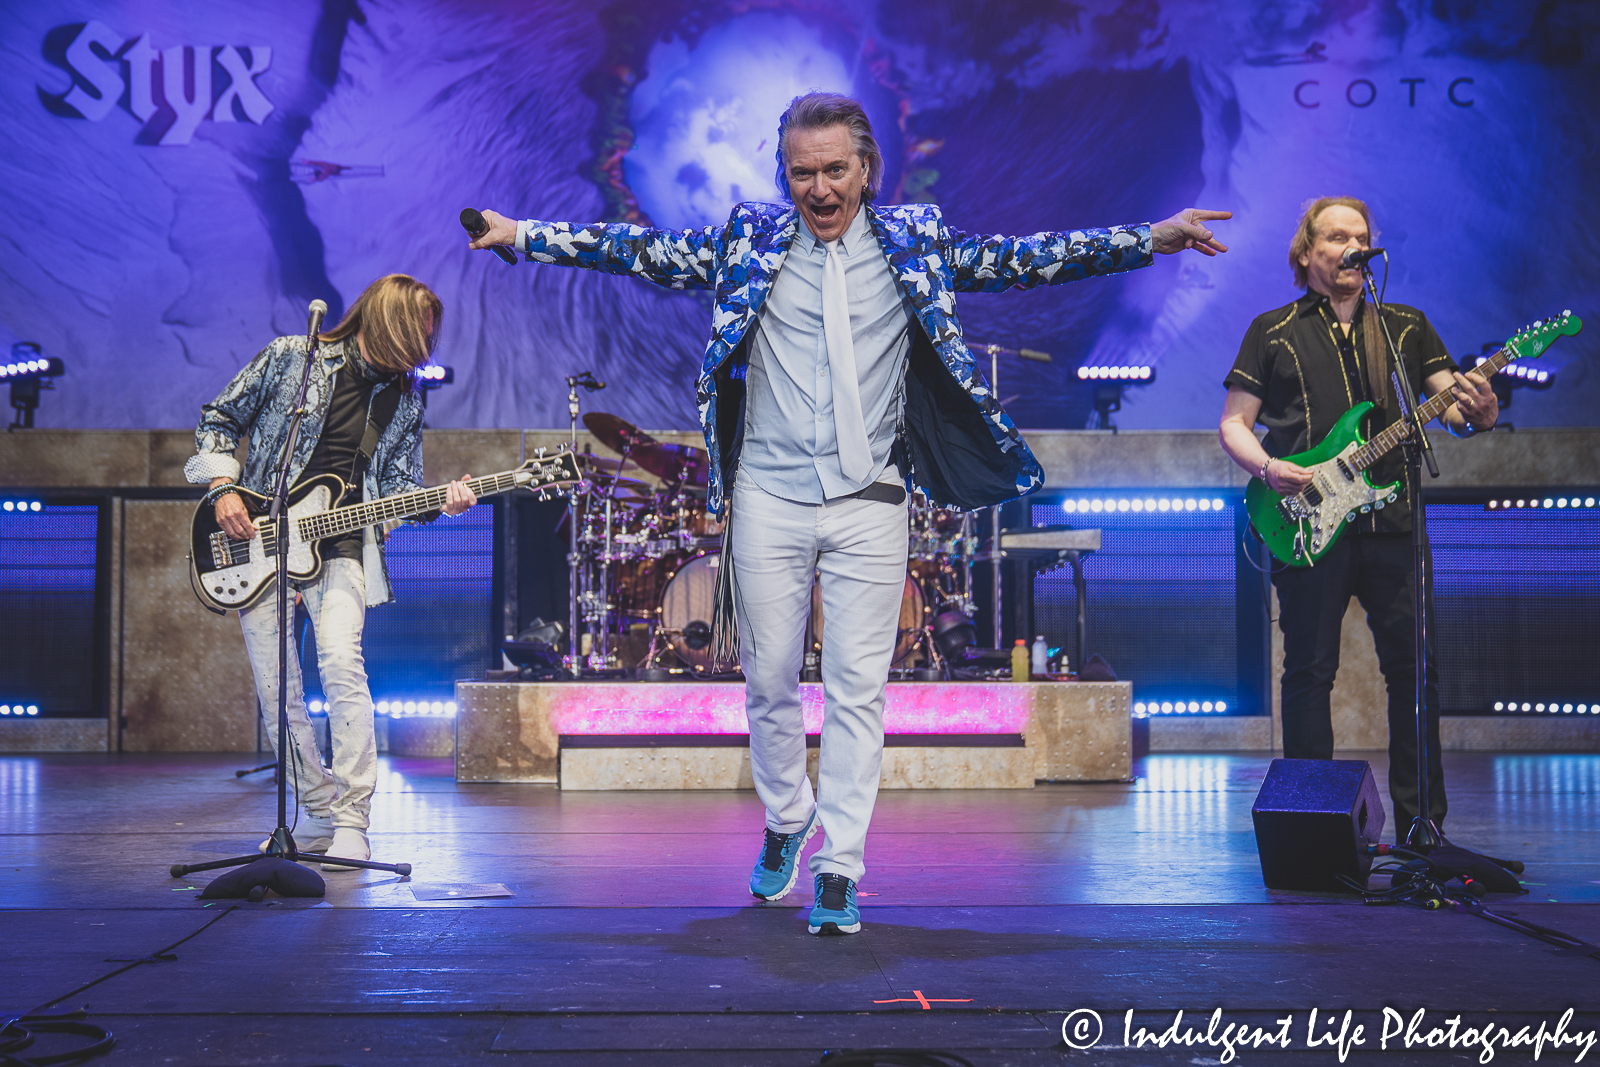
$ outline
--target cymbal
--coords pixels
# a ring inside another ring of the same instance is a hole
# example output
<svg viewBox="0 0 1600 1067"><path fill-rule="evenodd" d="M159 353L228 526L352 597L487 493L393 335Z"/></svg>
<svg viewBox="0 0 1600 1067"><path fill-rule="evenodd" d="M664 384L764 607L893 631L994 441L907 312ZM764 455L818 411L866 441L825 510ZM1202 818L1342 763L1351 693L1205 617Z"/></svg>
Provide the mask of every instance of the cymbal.
<svg viewBox="0 0 1600 1067"><path fill-rule="evenodd" d="M709 484L709 455L706 450L692 446L652 441L635 447L629 458L643 469L669 483L680 483L688 487L703 488Z"/></svg>
<svg viewBox="0 0 1600 1067"><path fill-rule="evenodd" d="M603 412L588 412L581 417L583 424L600 442L619 453L635 448L643 444L654 444L657 440L619 416Z"/></svg>

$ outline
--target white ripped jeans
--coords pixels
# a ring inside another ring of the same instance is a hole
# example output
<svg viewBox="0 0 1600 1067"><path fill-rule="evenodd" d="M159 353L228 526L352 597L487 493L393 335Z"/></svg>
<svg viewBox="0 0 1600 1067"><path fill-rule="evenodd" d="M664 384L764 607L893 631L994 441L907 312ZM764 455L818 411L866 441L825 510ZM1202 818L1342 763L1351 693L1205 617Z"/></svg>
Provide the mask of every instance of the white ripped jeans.
<svg viewBox="0 0 1600 1067"><path fill-rule="evenodd" d="M864 845L879 786L883 743L882 712L907 572L908 543L906 505L850 498L819 505L785 501L741 478L736 481L731 522L741 666L745 675L752 771L756 790L767 810L767 826L778 833L797 832L817 806L826 840L810 861L811 874L839 873L859 882L864 873ZM806 772L806 746L799 687L813 577L819 570L824 620L821 665L825 703L816 800Z"/></svg>
<svg viewBox="0 0 1600 1067"><path fill-rule="evenodd" d="M333 762L331 775L322 765L315 734L307 713L299 662L293 637L289 641L287 712L291 745L287 763L288 785L310 815L332 817L333 826L366 829L376 778L376 745L373 709L362 649L365 606L365 578L361 561L335 557L325 561L319 577L298 587L311 621L318 653L318 667L329 717ZM277 598L273 593L239 615L268 737L276 755L278 739L277 710L278 655Z"/></svg>

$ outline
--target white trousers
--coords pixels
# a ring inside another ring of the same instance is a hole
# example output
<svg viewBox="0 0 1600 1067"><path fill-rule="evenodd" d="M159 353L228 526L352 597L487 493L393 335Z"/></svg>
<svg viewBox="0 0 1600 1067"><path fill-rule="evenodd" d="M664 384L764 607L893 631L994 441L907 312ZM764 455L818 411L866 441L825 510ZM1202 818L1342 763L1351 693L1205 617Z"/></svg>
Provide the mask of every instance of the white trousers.
<svg viewBox="0 0 1600 1067"><path fill-rule="evenodd" d="M298 586L315 635L320 673L329 719L333 761L332 774L324 768L305 703L300 666L292 635L289 644L287 712L291 745L287 763L288 785L310 815L332 817L333 826L367 829L377 764L373 709L362 649L365 606L365 578L361 561L335 557L325 561L318 579ZM273 593L239 614L267 734L276 755L278 738L277 713L278 654L277 599Z"/></svg>
<svg viewBox="0 0 1600 1067"><path fill-rule="evenodd" d="M741 666L745 675L753 778L771 829L784 834L799 831L817 806L826 840L810 861L811 874L839 873L859 882L864 873L864 844L879 785L883 744L882 711L907 571L908 543L906 505L849 498L817 506L777 498L742 478L736 481L731 522ZM825 700L817 799L806 773L806 746L799 687L813 578L819 571L824 619L821 664Z"/></svg>

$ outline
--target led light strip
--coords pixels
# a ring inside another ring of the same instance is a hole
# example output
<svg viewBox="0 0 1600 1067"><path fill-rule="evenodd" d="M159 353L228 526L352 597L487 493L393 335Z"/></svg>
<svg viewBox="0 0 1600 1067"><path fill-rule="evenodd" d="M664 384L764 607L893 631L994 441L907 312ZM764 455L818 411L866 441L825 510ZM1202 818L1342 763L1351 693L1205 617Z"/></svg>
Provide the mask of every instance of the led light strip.
<svg viewBox="0 0 1600 1067"><path fill-rule="evenodd" d="M0 506L5 512L41 512L43 504L39 501L5 500Z"/></svg>
<svg viewBox="0 0 1600 1067"><path fill-rule="evenodd" d="M1547 509L1580 508L1594 508L1597 504L1597 498L1593 496L1581 497L1555 497L1491 500L1486 503L1486 510Z"/></svg>
<svg viewBox="0 0 1600 1067"><path fill-rule="evenodd" d="M37 704L24 705L20 704L0 704L0 716L13 716L36 717L41 712Z"/></svg>
<svg viewBox="0 0 1600 1067"><path fill-rule="evenodd" d="M392 717L419 717L424 716L453 717L458 711L456 701L426 700L394 700L384 699L376 702L374 708L376 714ZM325 713L329 707L328 703L319 699L313 699L308 704L308 711L313 714Z"/></svg>
<svg viewBox="0 0 1600 1067"><path fill-rule="evenodd" d="M12 362L0 366L0 378L39 373L48 370L50 364L48 359L41 358L19 362Z"/></svg>
<svg viewBox="0 0 1600 1067"><path fill-rule="evenodd" d="M1152 376L1153 368L1146 366L1080 366L1077 370L1077 377L1082 380L1148 381Z"/></svg>
<svg viewBox="0 0 1600 1067"><path fill-rule="evenodd" d="M1551 377L1551 372L1547 370L1539 370L1525 363L1517 363L1501 371L1508 377L1521 379L1529 383L1542 384L1548 382ZM1486 358L1481 357L1471 366L1475 367L1479 364L1486 362Z"/></svg>
<svg viewBox="0 0 1600 1067"><path fill-rule="evenodd" d="M1136 702L1133 707L1135 717L1146 717L1150 715L1187 714L1226 714L1229 706L1223 701L1209 701L1164 701Z"/></svg>
<svg viewBox="0 0 1600 1067"><path fill-rule="evenodd" d="M1600 714L1600 704L1591 705L1553 702L1549 703L1508 702L1496 701L1492 709L1497 712L1527 712L1573 714Z"/></svg>
<svg viewBox="0 0 1600 1067"><path fill-rule="evenodd" d="M1070 499L1062 501L1060 506L1066 513L1147 512L1222 511L1227 508L1226 502L1219 498L1136 497L1122 498L1102 498Z"/></svg>

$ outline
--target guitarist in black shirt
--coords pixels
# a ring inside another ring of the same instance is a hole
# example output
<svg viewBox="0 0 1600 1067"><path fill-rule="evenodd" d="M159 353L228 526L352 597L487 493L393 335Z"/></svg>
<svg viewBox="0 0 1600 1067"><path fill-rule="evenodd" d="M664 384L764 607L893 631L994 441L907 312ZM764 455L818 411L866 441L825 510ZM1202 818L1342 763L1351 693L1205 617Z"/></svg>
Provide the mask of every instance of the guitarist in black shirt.
<svg viewBox="0 0 1600 1067"><path fill-rule="evenodd" d="M336 473L348 486L344 504L411 491L420 485L422 409L412 373L432 354L442 309L437 296L415 279L395 273L376 280L357 299L337 327L322 334L307 388L307 410L290 464L290 484L317 474ZM298 849L357 859L371 857L366 832L377 770L373 709L361 648L365 608L391 600L378 532L369 527L322 545L323 567L314 578L294 585L315 632L333 749L332 773L323 767L307 713L297 658L289 660L289 782L306 811L295 836ZM305 337L279 337L253 358L212 403L205 405L196 436L197 453L184 468L190 482L208 483L218 525L234 539L249 541L256 520L232 485L268 493L287 433L307 354ZM262 712L273 719L266 732L276 748L278 653L276 597L266 597L239 612ZM477 502L464 478L449 485L441 511L456 516ZM244 439L249 446L243 466L233 456Z"/></svg>
<svg viewBox="0 0 1600 1067"><path fill-rule="evenodd" d="M1369 248L1372 240L1371 210L1354 197L1316 199L1304 212L1289 251L1290 267L1305 296L1253 320L1225 384L1228 390L1220 430L1221 447L1237 464L1281 494L1298 493L1311 483L1309 470L1279 458L1315 447L1349 409L1366 400L1378 405L1365 429L1368 438L1399 419L1399 405L1389 395L1388 353L1371 305L1364 300L1361 271L1341 265L1345 250ZM1334 749L1330 697L1338 666L1343 617L1352 594L1365 609L1388 694L1390 789L1397 831L1402 836L1417 812L1414 623L1410 515L1403 489L1396 503L1359 517L1313 566L1288 566L1274 571L1285 656L1281 698L1285 758L1332 759ZM1412 380L1429 395L1447 391L1455 400L1441 419L1453 434L1466 437L1495 428L1499 403L1484 377L1461 373L1426 317L1414 308L1388 302L1383 316ZM1436 679L1427 679L1431 818L1441 826L1446 809L1438 733ZM1402 478L1398 456L1390 455L1372 469L1372 482L1382 484ZM1259 442L1253 428L1259 421L1268 431Z"/></svg>

